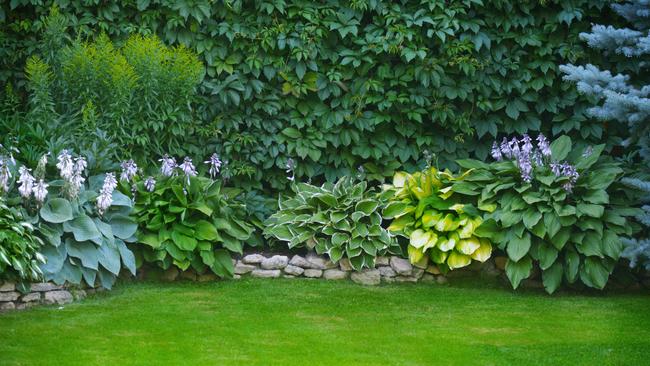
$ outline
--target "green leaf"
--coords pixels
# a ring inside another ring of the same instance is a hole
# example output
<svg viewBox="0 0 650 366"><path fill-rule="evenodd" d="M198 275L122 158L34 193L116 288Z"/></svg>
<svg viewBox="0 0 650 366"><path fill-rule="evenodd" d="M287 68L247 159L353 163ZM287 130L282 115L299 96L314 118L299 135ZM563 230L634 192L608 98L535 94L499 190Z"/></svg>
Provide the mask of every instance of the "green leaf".
<svg viewBox="0 0 650 366"><path fill-rule="evenodd" d="M82 215L77 217L70 221L64 223L64 230L73 233L75 240L80 242L90 240L97 239L101 237L101 233L98 229L93 220L89 217L85 215Z"/></svg>
<svg viewBox="0 0 650 366"><path fill-rule="evenodd" d="M583 278L583 282L587 283L587 284L591 283L595 288L600 289L604 288L610 275L610 271L603 265L600 259L593 257L586 257L584 265L584 272L581 271L581 279L585 273L588 277L588 281Z"/></svg>
<svg viewBox="0 0 650 366"><path fill-rule="evenodd" d="M281 131L282 134L293 139L299 139L302 135L299 130L296 129L292 127L287 127Z"/></svg>
<svg viewBox="0 0 650 366"><path fill-rule="evenodd" d="M187 251L193 251L196 247L198 243L197 240L189 236L183 234L177 231L172 231L171 236L174 243L181 249Z"/></svg>
<svg viewBox="0 0 650 366"><path fill-rule="evenodd" d="M569 283L573 283L577 278L580 266L580 257L577 252L572 249L565 252L565 265L564 267L565 271L565 275Z"/></svg>
<svg viewBox="0 0 650 366"><path fill-rule="evenodd" d="M138 226L136 222L133 218L127 216L121 215L114 215L111 217L110 224L113 235L121 239L125 240L130 238L136 233Z"/></svg>
<svg viewBox="0 0 650 366"><path fill-rule="evenodd" d="M65 199L61 198L54 198L47 200L43 206L40 210L40 214L43 219L47 222L54 223L62 223L73 219L72 208L69 201Z"/></svg>
<svg viewBox="0 0 650 366"><path fill-rule="evenodd" d="M572 149L572 144L571 140L568 136L564 135L557 138L552 142L550 146L552 154L552 159L556 161L560 161L564 160Z"/></svg>
<svg viewBox="0 0 650 366"><path fill-rule="evenodd" d="M524 212L523 217L523 222L525 226L529 229L531 229L539 222L542 217L542 213L541 213L534 208L529 208L528 210Z"/></svg>
<svg viewBox="0 0 650 366"><path fill-rule="evenodd" d="M530 257L526 256L518 261L507 260L505 268L506 274L512 285L515 290L518 287L521 281L529 277L532 267L532 261Z"/></svg>
<svg viewBox="0 0 650 366"><path fill-rule="evenodd" d="M197 240L201 240L214 241L220 239L220 237L216 228L213 224L205 220L199 220L194 227L195 232Z"/></svg>
<svg viewBox="0 0 650 366"><path fill-rule="evenodd" d="M538 251L539 265L542 270L546 270L554 264L559 254L558 250L554 247L545 243L543 243L538 246Z"/></svg>
<svg viewBox="0 0 650 366"><path fill-rule="evenodd" d="M390 219L395 218L410 212L414 211L414 207L402 202L392 202L387 205L383 211L383 218Z"/></svg>
<svg viewBox="0 0 650 366"><path fill-rule="evenodd" d="M561 284L564 270L564 268L561 262L557 261L550 267L542 272L542 278L544 287L546 291L550 294L554 293Z"/></svg>
<svg viewBox="0 0 650 366"><path fill-rule="evenodd" d="M231 258L230 254L227 250L219 249L214 251L215 260L214 264L211 268L213 272L217 275L221 277L232 277L234 271L234 267Z"/></svg>
<svg viewBox="0 0 650 366"><path fill-rule="evenodd" d="M379 204L376 200L368 199L360 201L355 205L355 211L359 212L359 211L364 213L367 215L369 215L377 209Z"/></svg>
<svg viewBox="0 0 650 366"><path fill-rule="evenodd" d="M559 219L557 215L552 212L548 212L544 214L544 223L546 227L547 234L551 237L555 236L562 226Z"/></svg>
<svg viewBox="0 0 650 366"><path fill-rule="evenodd" d="M506 251L508 255L511 260L516 262L525 256L529 252L531 245L531 238L530 234L526 232L523 237L519 237L516 235L512 235L512 238L508 242Z"/></svg>
<svg viewBox="0 0 650 366"><path fill-rule="evenodd" d="M69 256L77 258L81 260L81 264L85 267L90 269L97 270L99 262L99 251L97 246L91 242L87 241L81 242L70 240L66 240L66 244L67 252Z"/></svg>
<svg viewBox="0 0 650 366"><path fill-rule="evenodd" d="M577 212L580 214L596 218L600 218L603 216L604 212L604 206L600 205L592 204L578 203L577 206Z"/></svg>

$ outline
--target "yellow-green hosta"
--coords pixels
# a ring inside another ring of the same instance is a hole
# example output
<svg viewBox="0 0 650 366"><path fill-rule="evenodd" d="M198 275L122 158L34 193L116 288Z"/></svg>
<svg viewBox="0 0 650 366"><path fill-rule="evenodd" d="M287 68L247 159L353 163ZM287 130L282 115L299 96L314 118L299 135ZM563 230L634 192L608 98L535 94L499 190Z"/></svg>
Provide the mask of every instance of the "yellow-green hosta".
<svg viewBox="0 0 650 366"><path fill-rule="evenodd" d="M409 240L408 252L410 261L414 263L433 262L443 270L461 268L470 264L472 260L483 262L490 257L492 250L491 242L476 233L483 221L478 210L472 203L475 199L460 183L467 177L467 173L457 177L446 171L442 172L432 167L424 171L411 174L400 172L395 175L392 185L384 188L394 192L393 198L384 211L384 217L393 219L388 230ZM493 207L480 207L481 210L488 211Z"/></svg>

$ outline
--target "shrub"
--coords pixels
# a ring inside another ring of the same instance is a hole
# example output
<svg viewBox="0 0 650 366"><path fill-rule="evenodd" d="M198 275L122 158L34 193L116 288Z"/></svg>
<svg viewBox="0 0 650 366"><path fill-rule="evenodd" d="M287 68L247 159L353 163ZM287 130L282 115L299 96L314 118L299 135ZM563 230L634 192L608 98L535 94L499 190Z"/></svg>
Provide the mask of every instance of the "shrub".
<svg viewBox="0 0 650 366"><path fill-rule="evenodd" d="M40 238L35 235L33 226L24 220L20 212L14 208L9 208L1 198L0 200L0 278L9 280L28 281L38 281L42 279L43 275L39 266L46 262L45 258L39 251L43 244Z"/></svg>
<svg viewBox="0 0 650 366"><path fill-rule="evenodd" d="M343 177L334 184L326 183L320 187L304 183L292 184L294 194L278 201L279 210L266 221L265 236L288 243L289 248L304 247L315 250L319 254L327 254L333 262L337 262L345 256L356 271L365 267L374 268L376 257L388 253L397 254L401 251L394 237L383 227L380 213L386 202L386 195L377 193L367 187L366 181L356 182L353 178Z"/></svg>
<svg viewBox="0 0 650 366"><path fill-rule="evenodd" d="M482 223L481 214L472 202L477 200L471 197L476 192L466 192L453 185L466 180L469 172L456 177L447 171L440 171L435 168L427 168L426 170L412 174L400 172L395 175L392 186L387 187L393 196L383 212L384 217L393 220L388 228L391 232L408 239L408 254L411 262L426 265L429 259L444 272L469 265L473 259L482 262L490 257L492 250L491 242L477 231Z"/></svg>
<svg viewBox="0 0 650 366"><path fill-rule="evenodd" d="M521 139L503 140L502 145L494 144L492 153L497 162L485 163L473 160L458 161L460 166L475 170L471 173L476 176L470 188L483 187L480 197L480 204L495 206L495 211L485 216L486 223L494 243L507 253L506 274L515 289L523 279L530 276L534 261L541 268L544 287L551 294L564 282L573 283L579 280L587 286L602 289L605 285L621 253L622 246L619 234L631 234L632 228L626 222L626 216L633 215L635 210L620 207L610 195L615 196L614 183L623 171L612 159L601 155L605 145L573 148L571 138L562 136L549 145L544 136L540 135L536 144L525 134Z"/></svg>
<svg viewBox="0 0 650 366"><path fill-rule="evenodd" d="M25 166L20 166L17 182L5 191L12 201L22 204L22 213L26 220L34 225L35 232L43 241L41 252L47 259L46 263L40 265L45 280L61 284L66 282L79 284L83 281L94 287L96 283L105 288L111 288L123 266L135 275L135 262L133 254L126 246L125 241L132 241L137 227L135 221L129 217L131 209L131 201L119 192L113 191L117 183L112 173L101 176L90 177L87 184L85 175L86 161L83 157L74 157L65 149L57 157L57 167L59 171L59 179L46 182L45 175L48 159L47 155L43 156L34 174Z"/></svg>
<svg viewBox="0 0 650 366"><path fill-rule="evenodd" d="M137 168L133 162L125 162L121 180L121 189L126 193L133 192L135 204L133 213L139 226L135 250L140 261L154 263L164 269L173 265L184 271L192 266L199 274L209 270L221 277L232 277L233 269L230 252L242 254L244 243L251 238L254 229L246 220L246 209L244 205L234 202L232 193L224 193L220 183L210 178L200 177L190 159L186 159L178 166L173 158L165 156L160 174L143 178L137 172Z"/></svg>

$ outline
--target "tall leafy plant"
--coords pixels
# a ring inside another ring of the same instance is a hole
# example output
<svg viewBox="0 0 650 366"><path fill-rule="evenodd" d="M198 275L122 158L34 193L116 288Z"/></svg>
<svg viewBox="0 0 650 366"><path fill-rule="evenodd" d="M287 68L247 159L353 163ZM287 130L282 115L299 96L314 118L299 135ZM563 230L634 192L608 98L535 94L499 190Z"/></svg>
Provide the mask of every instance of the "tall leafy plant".
<svg viewBox="0 0 650 366"><path fill-rule="evenodd" d="M40 160L34 174L25 166L20 166L16 182L6 187L5 193L12 202L21 205L22 215L35 227L35 232L43 241L41 252L47 259L46 263L39 265L44 279L60 284L68 283L79 284L83 281L90 286L100 286L110 289L123 267L135 275L135 258L124 242L133 241L137 225L129 216L132 204L129 198L115 191L116 181L112 172L102 176L89 177L87 185L85 174L87 163L84 157L75 157L65 149L57 157L58 180L46 180L46 171L48 163L48 155L44 155Z"/></svg>
<svg viewBox="0 0 650 366"><path fill-rule="evenodd" d="M24 220L18 209L7 206L4 200L0 199L0 278L8 280L19 281L40 281L44 276L39 266L46 262L45 257L39 252L43 243L40 238L35 235L33 226Z"/></svg>
<svg viewBox="0 0 650 366"><path fill-rule="evenodd" d="M234 201L233 191L222 188L221 183L211 178L199 176L191 160L187 158L178 166L175 159L165 155L160 174L143 178L132 161L123 164L123 168L121 189L128 194L133 194L135 203L133 214L139 226L134 248L138 256L138 260L155 264L164 269L174 266L183 271L192 268L200 274L208 270L221 277L230 277L234 274L231 253L242 254L244 245L251 237L254 228L246 220L246 206ZM211 169L215 169L217 161L211 159Z"/></svg>
<svg viewBox="0 0 650 366"><path fill-rule="evenodd" d="M494 212L485 216L486 228L490 228L492 241L507 253L506 273L514 288L531 275L534 264L541 269L544 287L551 294L564 282L571 283L579 281L590 287L601 289L605 286L622 251L621 235L630 234L633 228L627 223L626 217L635 214L636 210L626 208L624 202L617 201L616 180L623 173L620 165L602 154L605 145L578 147L574 148L570 137L562 136L549 145L544 136L540 135L536 143L525 134L521 139L515 138L493 145L492 155L497 161L490 164L473 160L460 160L459 165L472 170L476 177L474 187L483 187L480 197L480 204L495 206Z"/></svg>

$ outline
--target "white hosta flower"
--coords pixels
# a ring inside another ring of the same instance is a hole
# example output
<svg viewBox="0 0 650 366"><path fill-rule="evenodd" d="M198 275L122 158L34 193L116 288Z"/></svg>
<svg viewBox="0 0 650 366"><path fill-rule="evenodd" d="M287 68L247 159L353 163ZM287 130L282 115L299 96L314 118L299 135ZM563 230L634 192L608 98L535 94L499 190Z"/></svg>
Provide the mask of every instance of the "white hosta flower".
<svg viewBox="0 0 650 366"><path fill-rule="evenodd" d="M83 172L87 166L87 162L85 158L83 157L77 157L79 158L75 158L74 169L74 173L77 175L82 175Z"/></svg>
<svg viewBox="0 0 650 366"><path fill-rule="evenodd" d="M124 180L125 181L130 182L137 173L138 169L137 165L135 164L133 160L129 160L121 163L122 172L120 176L120 180Z"/></svg>
<svg viewBox="0 0 650 366"><path fill-rule="evenodd" d="M20 194L23 198L28 199L31 195L33 191L33 187L35 179L31 174L29 169L24 166L19 167L19 173L20 175L18 181L19 185L18 190Z"/></svg>
<svg viewBox="0 0 650 366"><path fill-rule="evenodd" d="M177 166L175 158L169 156L169 155L165 154L159 161L162 162L161 169L161 174L164 176L169 177L175 174L175 170Z"/></svg>
<svg viewBox="0 0 650 366"><path fill-rule="evenodd" d="M189 157L185 157L183 163L178 167L182 170L186 177L188 186L190 183L190 177L198 175L197 174L197 172L194 165L193 165L192 161Z"/></svg>
<svg viewBox="0 0 650 366"><path fill-rule="evenodd" d="M71 156L68 151L64 149L57 157L58 162L56 165L60 172L61 177L67 180L71 179L74 173L74 164Z"/></svg>
<svg viewBox="0 0 650 366"><path fill-rule="evenodd" d="M104 182L103 186L97 199L97 208L100 215L103 215L110 207L112 203L112 194L114 190L117 186L117 181L116 181L114 173L107 173Z"/></svg>
<svg viewBox="0 0 650 366"><path fill-rule="evenodd" d="M154 191L156 184L156 182L154 178L150 176L144 181L144 185L147 190L147 191L152 192Z"/></svg>
<svg viewBox="0 0 650 366"><path fill-rule="evenodd" d="M49 185L45 183L43 179L40 179L39 182L34 185L33 191L34 197L40 207L44 201L48 193L47 189Z"/></svg>
<svg viewBox="0 0 650 366"><path fill-rule="evenodd" d="M9 189L9 182L12 176L9 167L9 161L0 158L0 190L7 192Z"/></svg>

